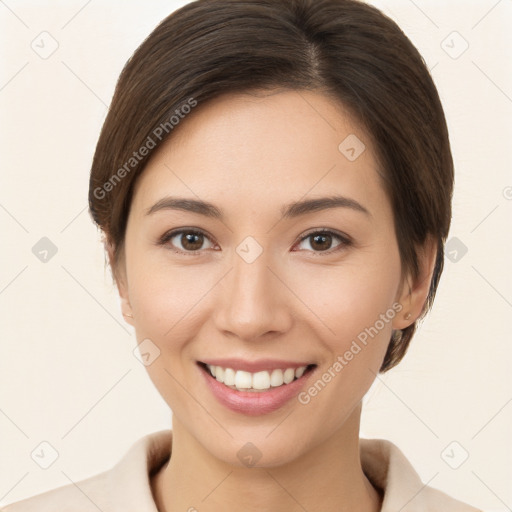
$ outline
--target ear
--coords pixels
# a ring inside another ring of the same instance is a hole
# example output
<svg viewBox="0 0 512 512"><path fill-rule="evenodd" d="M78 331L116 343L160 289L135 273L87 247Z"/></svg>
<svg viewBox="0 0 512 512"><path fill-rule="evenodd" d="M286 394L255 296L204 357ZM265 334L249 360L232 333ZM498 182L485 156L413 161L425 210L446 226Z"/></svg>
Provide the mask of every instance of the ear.
<svg viewBox="0 0 512 512"><path fill-rule="evenodd" d="M426 241L421 247L417 248L418 265L419 271L418 276L415 280L409 274L404 278L396 300L401 304L403 308L401 314L396 316L392 322L393 328L399 330L404 329L416 321L423 311L430 287L431 282L436 260L437 252L437 242L432 235L428 235Z"/></svg>
<svg viewBox="0 0 512 512"><path fill-rule="evenodd" d="M114 253L114 247L112 243L105 238L103 239L105 250L108 256L109 263L112 270L112 274L116 284L120 298L121 306L123 317L127 323L133 326L134 325L132 309L130 303L127 283L126 274L125 261L123 251L119 255L119 259L117 265L115 264Z"/></svg>

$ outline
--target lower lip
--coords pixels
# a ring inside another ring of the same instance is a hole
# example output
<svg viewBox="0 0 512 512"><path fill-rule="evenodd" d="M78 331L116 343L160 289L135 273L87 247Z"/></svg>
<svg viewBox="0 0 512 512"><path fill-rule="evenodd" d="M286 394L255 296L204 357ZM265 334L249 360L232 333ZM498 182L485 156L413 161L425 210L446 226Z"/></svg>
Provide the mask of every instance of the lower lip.
<svg viewBox="0 0 512 512"><path fill-rule="evenodd" d="M220 403L229 409L235 412L251 416L261 415L270 413L279 409L286 403L299 394L300 390L304 387L309 377L314 371L316 367L309 369L299 378L288 384L283 384L282 386L271 388L267 391L248 392L233 390L217 380L210 374L208 370L201 365L199 366L209 388Z"/></svg>

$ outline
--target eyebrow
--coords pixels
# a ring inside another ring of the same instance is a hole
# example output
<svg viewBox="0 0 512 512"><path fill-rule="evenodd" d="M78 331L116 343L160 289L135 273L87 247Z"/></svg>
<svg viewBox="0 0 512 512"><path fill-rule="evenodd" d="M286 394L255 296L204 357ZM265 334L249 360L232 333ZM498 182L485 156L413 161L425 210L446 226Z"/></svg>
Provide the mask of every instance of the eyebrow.
<svg viewBox="0 0 512 512"><path fill-rule="evenodd" d="M281 212L282 218L286 219L295 218L310 213L323 210L341 207L348 208L366 215L370 217L372 216L368 209L355 200L342 196L337 195L333 196L314 199L302 200L290 203L281 208ZM206 201L187 198L183 198L167 196L158 201L152 206L146 210L146 215L150 215L156 212L164 210L180 210L199 214L211 218L222 220L224 216L221 210L211 203Z"/></svg>

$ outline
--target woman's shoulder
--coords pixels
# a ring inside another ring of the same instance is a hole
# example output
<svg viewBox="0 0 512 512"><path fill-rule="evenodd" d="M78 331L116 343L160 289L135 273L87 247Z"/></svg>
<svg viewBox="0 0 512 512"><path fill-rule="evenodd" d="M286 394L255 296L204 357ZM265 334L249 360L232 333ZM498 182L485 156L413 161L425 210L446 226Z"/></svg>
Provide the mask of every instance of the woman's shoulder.
<svg viewBox="0 0 512 512"><path fill-rule="evenodd" d="M0 509L3 512L68 512L90 512L122 510L126 512L135 511L157 512L152 495L150 480L150 474L168 459L170 452L172 432L168 429L146 435L137 440L117 463L112 468L85 479L67 484L8 505Z"/></svg>
<svg viewBox="0 0 512 512"><path fill-rule="evenodd" d="M108 476L108 472L104 472L93 476L87 479L72 483L41 493L11 504L1 509L1 512L54 512L57 510L63 511L73 510L73 512L98 512L98 510L103 510L96 502L100 502L98 494L101 490L107 488Z"/></svg>
<svg viewBox="0 0 512 512"><path fill-rule="evenodd" d="M11 504L1 509L2 512L52 512L58 511L89 512L123 510L123 512L138 511L157 512L151 490L150 475L160 467L169 457L172 444L172 433L169 429L146 435L135 442L121 460L111 469L78 482L74 482ZM363 470L373 485L382 490L383 494L382 512L412 512L438 510L445 512L483 512L478 509L459 501L436 489L425 485L400 449L389 441L381 439L360 439L361 459Z"/></svg>
<svg viewBox="0 0 512 512"><path fill-rule="evenodd" d="M381 512L418 512L443 510L443 512L482 512L482 511L456 499L439 490L425 484L401 450L390 441L382 439L368 439L360 438L360 445L361 462L364 472L374 486L382 490L383 494L383 500Z"/></svg>

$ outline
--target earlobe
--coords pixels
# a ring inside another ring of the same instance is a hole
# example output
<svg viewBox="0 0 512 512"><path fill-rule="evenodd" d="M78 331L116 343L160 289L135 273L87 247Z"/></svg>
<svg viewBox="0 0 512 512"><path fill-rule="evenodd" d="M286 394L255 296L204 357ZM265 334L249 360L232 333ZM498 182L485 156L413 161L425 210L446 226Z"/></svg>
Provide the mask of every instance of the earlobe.
<svg viewBox="0 0 512 512"><path fill-rule="evenodd" d="M126 284L126 276L124 270L118 268L115 272L115 279L121 303L121 310L124 318L127 323L133 326L133 314L131 305L129 297L128 287Z"/></svg>
<svg viewBox="0 0 512 512"><path fill-rule="evenodd" d="M122 314L124 318L127 323L133 326L133 315L131 305L129 301L128 295L124 286L121 286L118 282L118 288L119 294L121 301L121 308Z"/></svg>
<svg viewBox="0 0 512 512"><path fill-rule="evenodd" d="M122 315L127 323L133 326L133 314L129 298L128 288L126 282L126 274L124 266L124 258L122 254L119 256L117 265L115 259L115 250L113 244L109 242L105 236L103 239L105 250L108 256L108 260L112 271L112 275L116 285L120 298Z"/></svg>
<svg viewBox="0 0 512 512"><path fill-rule="evenodd" d="M124 318L127 323L133 326L133 314L132 309L129 298L128 288L125 283L125 277L123 272L121 276L120 273L116 273L116 283L121 303L121 308L122 314Z"/></svg>
<svg viewBox="0 0 512 512"><path fill-rule="evenodd" d="M429 292L437 255L437 243L433 237L429 235L423 246L417 249L418 265L418 275L414 280L412 275L407 276L401 289L398 301L402 307L401 314L396 316L393 322L393 329L404 329L417 320L422 314Z"/></svg>

